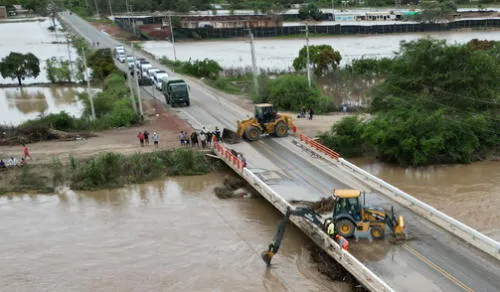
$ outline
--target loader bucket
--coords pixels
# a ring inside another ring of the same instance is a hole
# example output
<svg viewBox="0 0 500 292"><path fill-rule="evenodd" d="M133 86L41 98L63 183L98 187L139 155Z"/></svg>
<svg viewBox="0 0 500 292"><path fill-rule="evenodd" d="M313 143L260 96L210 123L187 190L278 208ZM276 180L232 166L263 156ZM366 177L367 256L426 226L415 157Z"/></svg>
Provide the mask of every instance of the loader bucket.
<svg viewBox="0 0 500 292"><path fill-rule="evenodd" d="M238 134L231 130L227 128L224 128L222 134L222 139L225 143L234 144L241 142L241 138Z"/></svg>

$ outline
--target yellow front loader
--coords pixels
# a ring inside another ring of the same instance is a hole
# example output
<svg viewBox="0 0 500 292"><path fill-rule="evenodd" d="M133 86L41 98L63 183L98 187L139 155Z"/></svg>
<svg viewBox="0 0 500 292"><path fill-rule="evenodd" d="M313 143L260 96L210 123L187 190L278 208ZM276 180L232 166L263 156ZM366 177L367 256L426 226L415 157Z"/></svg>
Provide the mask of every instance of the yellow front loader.
<svg viewBox="0 0 500 292"><path fill-rule="evenodd" d="M255 115L251 118L237 122L237 128L236 133L226 128L224 128L222 140L229 143L238 143L242 137L250 141L255 141L259 139L262 134L273 135L277 137L283 137L288 135L288 131L295 127L290 116L277 113L272 104L255 104Z"/></svg>

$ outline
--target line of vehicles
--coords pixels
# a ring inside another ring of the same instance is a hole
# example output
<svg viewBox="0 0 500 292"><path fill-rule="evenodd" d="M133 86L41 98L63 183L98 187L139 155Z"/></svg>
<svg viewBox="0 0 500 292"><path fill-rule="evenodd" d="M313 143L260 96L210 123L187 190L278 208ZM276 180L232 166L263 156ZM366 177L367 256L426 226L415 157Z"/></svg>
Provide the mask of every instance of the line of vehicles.
<svg viewBox="0 0 500 292"><path fill-rule="evenodd" d="M190 106L189 90L189 86L186 81L180 78L170 76L165 70L154 67L146 58L138 58L132 55L127 55L124 46L118 46L114 48L114 57L120 62L125 64L126 63L131 75L137 75L139 86L154 86L155 88L163 93L166 103L171 105L172 107L183 106Z"/></svg>

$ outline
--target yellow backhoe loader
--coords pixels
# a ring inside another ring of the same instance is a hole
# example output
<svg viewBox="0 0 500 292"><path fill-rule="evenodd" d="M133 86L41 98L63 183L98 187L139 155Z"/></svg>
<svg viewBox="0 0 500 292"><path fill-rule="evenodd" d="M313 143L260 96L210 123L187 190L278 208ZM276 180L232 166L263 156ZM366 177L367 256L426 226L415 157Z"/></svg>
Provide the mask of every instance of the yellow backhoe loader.
<svg viewBox="0 0 500 292"><path fill-rule="evenodd" d="M334 208L332 216L332 220L335 225L336 232L346 238L352 237L355 231L360 231L364 232L369 231L373 239L380 239L384 238L387 228L389 228L396 240L402 240L406 238L404 220L403 216L396 217L392 206L390 212L385 210L377 209L366 206L365 201L365 193L358 190L340 190L334 190L333 196L334 198ZM360 199L362 195L363 203Z"/></svg>
<svg viewBox="0 0 500 292"><path fill-rule="evenodd" d="M295 126L292 121L292 118L288 115L278 114L275 110L272 104L255 104L255 113L254 117L245 120L237 121L237 128L236 132L226 128L223 131L222 138L224 142L231 143L239 143L242 137L249 141L255 141L260 138L261 134L266 134L281 137L287 136L289 130L294 128Z"/></svg>
<svg viewBox="0 0 500 292"><path fill-rule="evenodd" d="M358 190L340 189L334 191L333 196L334 200L333 213L323 221L323 216L306 207L298 207L293 210L288 208L285 216L279 224L273 240L269 245L267 250L261 253L261 257L267 265L270 265L272 257L277 253L280 247L290 216L302 217L320 228L324 232L328 234L327 229L330 222L334 223L335 233L329 236L340 235L345 238L352 237L356 231L369 231L372 238L376 240L384 238L387 228L391 229L394 239L392 243L406 240L404 220L402 216L396 218L392 206L390 212L365 206L365 193ZM363 203L360 202L361 195L363 195Z"/></svg>

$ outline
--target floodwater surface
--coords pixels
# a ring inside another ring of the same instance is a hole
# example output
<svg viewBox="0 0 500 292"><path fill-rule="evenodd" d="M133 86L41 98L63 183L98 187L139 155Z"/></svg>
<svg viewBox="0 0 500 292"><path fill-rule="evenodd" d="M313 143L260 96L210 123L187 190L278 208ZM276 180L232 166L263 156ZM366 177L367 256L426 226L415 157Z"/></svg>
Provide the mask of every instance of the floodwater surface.
<svg viewBox="0 0 500 292"><path fill-rule="evenodd" d="M441 165L403 169L396 166L364 159L351 160L358 166L375 175L406 192L464 223L493 238L500 241L500 214L498 210L500 203L500 162L492 161L478 162L466 165Z"/></svg>
<svg viewBox="0 0 500 292"><path fill-rule="evenodd" d="M475 38L500 41L500 31L473 31L470 32L409 33L405 34L367 35L338 36L315 38L310 38L310 45L328 44L340 52L342 57L341 66L348 64L354 59L392 57L397 52L401 41L411 41L426 37L445 40L449 43L465 43ZM252 65L251 60L250 45L248 40L221 40L215 41L179 42L175 44L177 58L184 61L208 58L216 60L225 68L248 68ZM257 66L263 70L293 70L292 64L300 49L307 44L305 38L285 39L256 38L255 46ZM165 56L173 60L174 56L171 43L166 41L151 41L143 44L144 49L158 57Z"/></svg>
<svg viewBox="0 0 500 292"><path fill-rule="evenodd" d="M74 48L66 44L67 40L63 32L59 31L61 27L56 19L56 24L58 31L54 32L49 31L48 27L52 26L52 21L48 18L40 18L44 21L13 22L7 23L0 23L0 59L4 58L12 52L24 53L33 53L39 59L41 71L37 78L26 78L22 83L27 84L36 82L45 83L49 82L46 72L46 60L52 57L62 58L63 60L67 60L71 57L73 62L77 56L76 52ZM0 74L0 84L17 84L17 79L3 78Z"/></svg>
<svg viewBox="0 0 500 292"><path fill-rule="evenodd" d="M66 190L57 195L13 195L0 197L0 232L2 236L0 243L0 285L2 291L346 291L346 284L332 282L317 271L305 248L311 242L297 229L291 226L287 231L280 253L274 257L272 267L268 270L260 257L260 253L271 240L278 222L283 216L262 198L220 200L213 193L213 188L222 181L221 174L195 177L185 177L126 187L122 189L93 192L74 192Z"/></svg>
<svg viewBox="0 0 500 292"><path fill-rule="evenodd" d="M57 113L64 111L71 116L80 117L84 109L84 105L82 101L78 99L77 94L83 92L84 88L74 87L66 87L53 86L49 87L35 87L13 88L0 88L0 124L18 125L27 120L36 118L41 115L46 115L52 113Z"/></svg>

